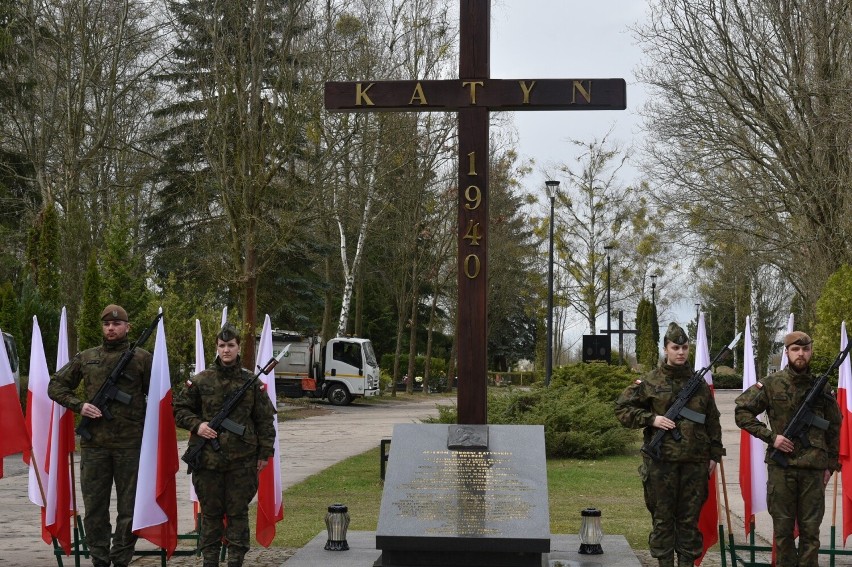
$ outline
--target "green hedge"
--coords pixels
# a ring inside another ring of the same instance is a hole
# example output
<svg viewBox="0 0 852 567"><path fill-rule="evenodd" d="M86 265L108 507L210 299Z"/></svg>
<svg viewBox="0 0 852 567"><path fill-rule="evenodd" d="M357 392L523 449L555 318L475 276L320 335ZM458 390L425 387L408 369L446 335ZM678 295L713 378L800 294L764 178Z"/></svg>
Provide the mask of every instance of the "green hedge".
<svg viewBox="0 0 852 567"><path fill-rule="evenodd" d="M488 422L494 424L544 425L547 458L569 457L591 459L608 455L625 454L635 450L635 445L639 438L639 430L624 429L615 418L613 404L618 395L637 375L622 367L593 364L579 364L556 369L550 387L537 386L527 390L509 389L488 391ZM455 406L439 407L439 417L428 422L455 423L458 417Z"/></svg>

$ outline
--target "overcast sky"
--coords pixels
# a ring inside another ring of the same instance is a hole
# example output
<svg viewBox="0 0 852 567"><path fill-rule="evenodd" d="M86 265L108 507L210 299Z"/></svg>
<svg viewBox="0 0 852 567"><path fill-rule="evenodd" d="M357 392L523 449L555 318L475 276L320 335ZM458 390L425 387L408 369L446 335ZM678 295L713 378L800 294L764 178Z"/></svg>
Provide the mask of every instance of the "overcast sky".
<svg viewBox="0 0 852 567"><path fill-rule="evenodd" d="M535 160L534 172L524 180L525 190L540 193L544 202L544 169L549 167L553 171L558 163L575 164L576 150L568 143L569 139L592 140L601 138L613 127L612 139L626 146L641 146L641 119L638 112L647 99L644 89L634 76L643 55L630 29L646 21L648 9L646 0L627 0L588 2L572 0L492 0L491 77L504 79L567 78L624 78L627 83L627 109L623 111L534 111L514 113L513 121L519 138L519 152L522 158ZM685 326L695 315L694 300L687 298L667 313L660 313L662 326L675 319ZM578 315L567 334L571 343L588 330ZM634 167L623 168L620 181L626 185L638 182L639 173ZM597 321L599 328L606 328L606 310ZM617 312L613 305L612 326L617 327ZM624 312L630 328L635 314Z"/></svg>
<svg viewBox="0 0 852 567"><path fill-rule="evenodd" d="M627 82L627 111L542 111L516 112L513 119L519 135L521 156L536 160L536 172L528 181L531 190L540 185L542 193L544 179L539 169L559 163L571 162L574 155L569 139L589 140L602 138L612 126L614 138L626 146L638 142L640 120L637 111L646 99L642 87L633 76L641 58L641 52L628 28L645 18L647 7L644 0L626 0L599 2L581 2L573 0L494 0L492 6L491 53L491 77L497 78L624 78ZM635 169L627 173L631 178L621 180L628 185L634 181Z"/></svg>

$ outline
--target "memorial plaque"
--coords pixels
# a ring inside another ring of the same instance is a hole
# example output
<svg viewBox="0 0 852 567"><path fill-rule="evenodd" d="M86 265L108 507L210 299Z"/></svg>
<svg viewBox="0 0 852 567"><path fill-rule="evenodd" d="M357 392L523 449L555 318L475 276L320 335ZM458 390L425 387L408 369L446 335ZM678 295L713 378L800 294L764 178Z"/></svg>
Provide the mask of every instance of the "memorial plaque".
<svg viewBox="0 0 852 567"><path fill-rule="evenodd" d="M435 566L508 567L541 567L544 554L550 551L549 513L543 426L487 425L487 449L471 450L469 446L456 450L448 448L448 437L452 433L446 424L399 424L394 429L376 536L376 546L383 553L375 565L385 567Z"/></svg>

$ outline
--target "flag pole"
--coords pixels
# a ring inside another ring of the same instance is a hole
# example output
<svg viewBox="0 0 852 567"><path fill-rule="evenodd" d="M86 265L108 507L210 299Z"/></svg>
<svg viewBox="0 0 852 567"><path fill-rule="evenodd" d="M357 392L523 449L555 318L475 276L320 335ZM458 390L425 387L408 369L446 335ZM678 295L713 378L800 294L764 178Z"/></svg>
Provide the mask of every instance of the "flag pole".
<svg viewBox="0 0 852 567"><path fill-rule="evenodd" d="M720 455L719 464L725 510L726 514L727 524L729 542L729 546L731 557L731 563L732 567L736 567L736 561L737 555L734 546L734 541L728 495L726 485L726 479L724 469L723 459Z"/></svg>
<svg viewBox="0 0 852 567"><path fill-rule="evenodd" d="M836 528L837 499L838 493L838 479L839 473L833 475L834 477L833 498L831 532L831 544L830 548L832 552L835 550ZM834 565L834 552L831 555L831 564Z"/></svg>
<svg viewBox="0 0 852 567"><path fill-rule="evenodd" d="M72 507L74 522L74 539L75 561L75 567L80 567L80 551L79 546L81 542L85 547L85 535L84 533L81 539L80 533L77 502L76 495L76 479L75 470L74 451L69 451L69 463L71 479L71 491Z"/></svg>

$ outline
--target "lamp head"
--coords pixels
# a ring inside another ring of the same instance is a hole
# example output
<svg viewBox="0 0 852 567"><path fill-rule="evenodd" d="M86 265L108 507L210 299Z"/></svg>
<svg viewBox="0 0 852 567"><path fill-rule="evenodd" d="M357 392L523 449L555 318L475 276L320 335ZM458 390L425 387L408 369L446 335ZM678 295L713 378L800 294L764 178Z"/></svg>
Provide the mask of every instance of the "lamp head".
<svg viewBox="0 0 852 567"><path fill-rule="evenodd" d="M560 182L556 180L545 180L546 189L546 193L549 199L553 199L557 196Z"/></svg>

